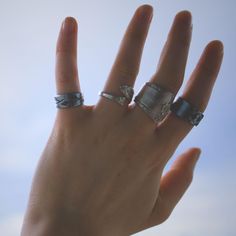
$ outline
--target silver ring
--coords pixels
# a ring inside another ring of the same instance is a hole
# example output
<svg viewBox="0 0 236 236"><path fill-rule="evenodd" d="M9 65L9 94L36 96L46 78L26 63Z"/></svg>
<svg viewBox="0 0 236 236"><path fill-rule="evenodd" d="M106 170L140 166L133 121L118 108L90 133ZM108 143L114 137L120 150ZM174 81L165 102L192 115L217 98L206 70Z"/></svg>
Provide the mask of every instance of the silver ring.
<svg viewBox="0 0 236 236"><path fill-rule="evenodd" d="M139 93L135 98L134 100L137 105L155 122L159 122L164 119L167 114L169 113L170 109L170 107L174 99L174 94L170 92L164 88L154 83L148 82L147 82Z"/></svg>
<svg viewBox="0 0 236 236"><path fill-rule="evenodd" d="M171 112L175 114L177 117L181 118L189 123L194 126L197 126L203 118L204 116L202 112L198 111L198 109L191 104L185 100L183 98L179 97L176 102L174 102L171 106Z"/></svg>
<svg viewBox="0 0 236 236"><path fill-rule="evenodd" d="M75 107L83 105L84 100L83 96L81 92L72 92L74 93L69 93L59 94L58 96L54 97L56 101L57 107L58 108L66 108Z"/></svg>
<svg viewBox="0 0 236 236"><path fill-rule="evenodd" d="M117 96L110 93L104 92L105 91L99 92L99 95L103 97L116 102L120 105L123 106L125 103L126 100L129 104L130 103L133 97L134 93L134 91L132 87L127 85L122 85L119 87L121 92L124 96Z"/></svg>

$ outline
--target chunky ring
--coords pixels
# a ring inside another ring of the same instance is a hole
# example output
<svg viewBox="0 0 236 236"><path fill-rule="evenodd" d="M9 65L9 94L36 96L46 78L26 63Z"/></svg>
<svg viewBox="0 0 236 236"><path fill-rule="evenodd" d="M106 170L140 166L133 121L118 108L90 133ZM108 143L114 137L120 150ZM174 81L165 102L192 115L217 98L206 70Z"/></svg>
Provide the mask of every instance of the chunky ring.
<svg viewBox="0 0 236 236"><path fill-rule="evenodd" d="M137 105L151 118L155 121L153 122L159 122L164 119L167 114L168 114L170 110L170 106L172 103L174 99L174 94L170 92L164 88L154 83L149 82L148 81L139 93L135 98L134 100Z"/></svg>
<svg viewBox="0 0 236 236"><path fill-rule="evenodd" d="M174 102L171 106L171 112L173 112L176 116L185 120L194 126L197 126L203 118L204 116L198 109L185 100L183 98L179 97L176 102Z"/></svg>
<svg viewBox="0 0 236 236"><path fill-rule="evenodd" d="M120 88L121 93L125 96L116 96L112 94L104 92L99 92L99 95L108 99L116 102L120 105L122 106L124 105L126 100L127 100L129 104L130 103L133 97L134 91L132 87L127 85L121 85Z"/></svg>
<svg viewBox="0 0 236 236"><path fill-rule="evenodd" d="M81 92L76 92L72 93L69 93L61 94L55 97L54 97L56 101L57 107L58 108L66 108L75 107L83 105L84 100L83 96Z"/></svg>

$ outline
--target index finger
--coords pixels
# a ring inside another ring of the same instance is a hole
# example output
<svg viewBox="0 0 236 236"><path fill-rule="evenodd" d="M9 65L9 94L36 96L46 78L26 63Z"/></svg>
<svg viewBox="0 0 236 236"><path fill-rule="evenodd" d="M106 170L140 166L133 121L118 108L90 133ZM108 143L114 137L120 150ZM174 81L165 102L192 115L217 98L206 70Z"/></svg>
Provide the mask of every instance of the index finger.
<svg viewBox="0 0 236 236"><path fill-rule="evenodd" d="M62 25L57 42L56 51L56 86L58 94L64 93L75 92L80 92L80 87L78 78L77 61L77 24L76 20L72 17L66 17Z"/></svg>

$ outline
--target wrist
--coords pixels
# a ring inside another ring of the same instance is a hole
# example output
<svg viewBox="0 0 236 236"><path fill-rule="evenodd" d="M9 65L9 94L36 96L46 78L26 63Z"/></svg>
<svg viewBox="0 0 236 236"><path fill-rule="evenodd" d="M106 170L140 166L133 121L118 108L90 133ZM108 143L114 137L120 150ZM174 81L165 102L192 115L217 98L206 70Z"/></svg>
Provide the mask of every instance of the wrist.
<svg viewBox="0 0 236 236"><path fill-rule="evenodd" d="M30 216L25 218L24 222L22 227L21 236L58 236L108 236L112 235L115 236L122 236L126 234L114 232L114 229L105 227L99 226L99 227L92 223L86 224L79 219L75 217L73 220L68 217L52 217L54 216L48 217L49 216L41 217L35 217Z"/></svg>

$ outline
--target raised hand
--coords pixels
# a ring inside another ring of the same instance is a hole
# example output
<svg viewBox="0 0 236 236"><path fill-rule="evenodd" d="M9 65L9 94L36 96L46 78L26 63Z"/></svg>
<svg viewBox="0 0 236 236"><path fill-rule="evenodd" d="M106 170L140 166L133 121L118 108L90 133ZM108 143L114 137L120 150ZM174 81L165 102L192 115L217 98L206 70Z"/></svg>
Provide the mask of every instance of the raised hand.
<svg viewBox="0 0 236 236"><path fill-rule="evenodd" d="M129 235L159 224L166 220L190 184L192 179L194 167L200 153L200 148L191 148L180 156L174 163L169 172L162 176L164 167L184 137L189 133L193 126L189 121L176 116L172 111L161 121L155 123L137 103L129 104L128 99L124 99L124 105L120 104L114 100L100 96L97 104L93 106L80 105L58 110L54 126L47 144L41 156L33 182L27 210L22 231L22 236L27 235L58 235L74 236L81 235L110 235L114 236ZM152 7L144 5L137 9L126 31L118 53L103 90L107 93L124 98L120 90L120 85L127 85L133 87L139 71L141 58L152 15ZM183 80L192 32L191 13L184 11L176 15L158 64L157 70L149 81L166 89L175 96L180 88ZM223 58L223 46L221 42L214 40L207 45L181 97L202 112L206 107ZM77 24L75 18L67 17L60 32L57 44L56 55L56 86L58 94L81 92L77 66ZM86 103L86 92L84 96Z"/></svg>

